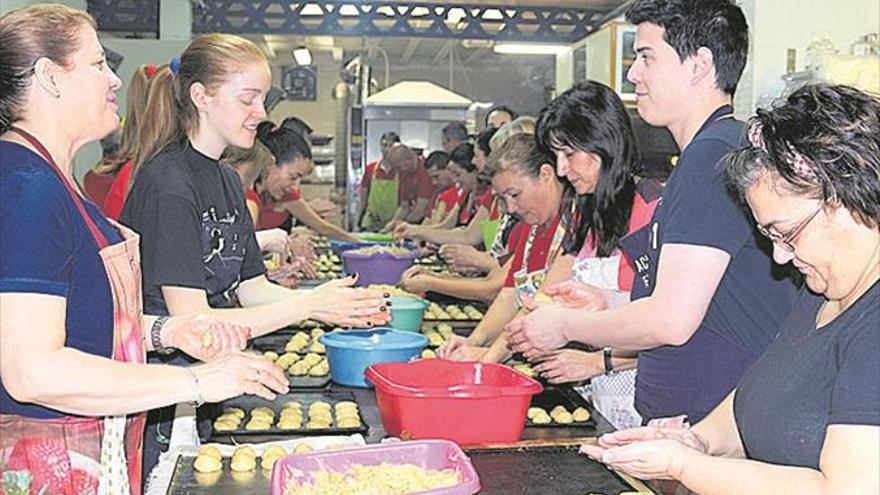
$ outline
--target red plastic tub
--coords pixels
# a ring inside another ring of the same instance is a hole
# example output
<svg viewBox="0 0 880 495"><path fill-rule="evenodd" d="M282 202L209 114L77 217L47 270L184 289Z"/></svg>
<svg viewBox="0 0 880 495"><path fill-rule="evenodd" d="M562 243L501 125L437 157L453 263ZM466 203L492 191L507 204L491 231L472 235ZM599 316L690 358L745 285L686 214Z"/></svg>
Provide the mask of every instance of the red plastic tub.
<svg viewBox="0 0 880 495"><path fill-rule="evenodd" d="M436 440L420 441L402 442L332 451L289 455L277 461L272 470L270 495L284 495L287 484L293 477L299 482L313 482L313 473L323 469L341 472L345 472L354 465L400 464L405 463L414 464L424 469L455 469L461 482L455 486L419 492L425 495L471 495L477 493L481 486L478 476L469 459L458 446L448 441Z"/></svg>
<svg viewBox="0 0 880 495"><path fill-rule="evenodd" d="M390 434L406 439L422 439L435 438L451 440L464 445L510 442L518 441L525 425L525 419L532 395L542 392L542 386L536 381L521 374L506 366L491 363L457 362L438 359L426 359L405 363L382 363L369 366L364 374L375 386L377 402L385 430Z"/></svg>

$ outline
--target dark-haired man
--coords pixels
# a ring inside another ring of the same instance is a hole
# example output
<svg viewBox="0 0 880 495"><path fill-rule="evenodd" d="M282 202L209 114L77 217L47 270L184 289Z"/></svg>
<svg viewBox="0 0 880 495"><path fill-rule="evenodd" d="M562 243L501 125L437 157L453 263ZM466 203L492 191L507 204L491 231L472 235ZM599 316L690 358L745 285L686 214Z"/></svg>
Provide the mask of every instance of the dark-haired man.
<svg viewBox="0 0 880 495"><path fill-rule="evenodd" d="M460 122L451 122L442 128L442 142L443 148L446 153L450 153L461 144L467 143L469 137L466 127Z"/></svg>
<svg viewBox="0 0 880 495"><path fill-rule="evenodd" d="M743 123L734 120L731 102L748 53L748 28L742 11L731 0L637 0L627 12L627 21L637 25L635 48L638 57L627 76L635 84L639 115L650 124L668 128L682 152L649 225L623 242L637 269L630 304L612 310L590 313L552 305L539 308L534 314L551 311L540 320L555 322L537 329L529 315L509 328L514 347L533 357L572 340L620 349L640 351L635 404L644 420L684 414L693 422L705 416L731 391L747 368L758 358L772 338L794 298L795 286L790 280L774 274L768 246L758 249L753 224L727 190L717 164L727 152L739 146Z"/></svg>
<svg viewBox="0 0 880 495"><path fill-rule="evenodd" d="M504 105L496 105L490 109L486 116L485 127L492 127L499 129L504 125L512 121L518 117L518 113Z"/></svg>

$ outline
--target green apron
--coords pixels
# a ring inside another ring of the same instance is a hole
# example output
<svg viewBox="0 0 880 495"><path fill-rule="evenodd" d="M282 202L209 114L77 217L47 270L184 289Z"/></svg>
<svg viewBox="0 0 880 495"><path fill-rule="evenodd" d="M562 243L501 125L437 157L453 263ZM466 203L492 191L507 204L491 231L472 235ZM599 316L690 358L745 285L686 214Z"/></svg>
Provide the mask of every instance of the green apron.
<svg viewBox="0 0 880 495"><path fill-rule="evenodd" d="M499 215L499 218L495 220L485 220L480 222L479 225L484 244L484 250L491 253L502 221L503 215ZM492 211L495 209L497 201L497 197L494 198L490 208L489 214L491 219Z"/></svg>
<svg viewBox="0 0 880 495"><path fill-rule="evenodd" d="M485 220L480 222L479 224L483 239L485 252L491 252L493 246L501 223L501 218L494 220Z"/></svg>
<svg viewBox="0 0 880 495"><path fill-rule="evenodd" d="M361 223L361 227L366 230L375 229L381 229L393 218L397 211L399 203L399 178L397 174L393 179L377 179L376 175L380 165L378 163L373 170L373 176L370 182L369 191L366 210Z"/></svg>

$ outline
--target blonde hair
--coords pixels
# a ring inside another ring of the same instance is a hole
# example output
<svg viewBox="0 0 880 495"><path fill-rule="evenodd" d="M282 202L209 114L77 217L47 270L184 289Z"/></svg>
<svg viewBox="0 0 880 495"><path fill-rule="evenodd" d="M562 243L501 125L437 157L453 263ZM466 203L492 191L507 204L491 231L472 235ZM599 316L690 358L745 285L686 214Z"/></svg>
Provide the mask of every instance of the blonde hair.
<svg viewBox="0 0 880 495"><path fill-rule="evenodd" d="M190 96L190 87L195 83L201 83L210 92L228 80L229 75L240 70L246 64L266 60L265 56L253 42L235 35L215 33L197 36L181 54L176 74L170 70L157 73L151 85L143 120L138 133L138 143L132 175L132 184L139 166L154 157L167 145L195 134L199 127L199 113Z"/></svg>
<svg viewBox="0 0 880 495"><path fill-rule="evenodd" d="M0 16L0 133L7 131L14 123L22 118L24 101L32 79L34 66L39 59L46 58L61 66L69 66L69 57L80 48L76 42L82 28L86 26L95 29L96 25L94 20L89 14L63 5L51 4L44 4L19 8Z"/></svg>
<svg viewBox="0 0 880 495"><path fill-rule="evenodd" d="M504 144L508 140L513 136L520 134L534 135L536 130L536 118L529 116L522 116L502 126L494 135L490 140L489 147L493 152L500 149Z"/></svg>
<svg viewBox="0 0 880 495"><path fill-rule="evenodd" d="M488 177L493 177L500 172L514 171L534 177L538 176L542 167L546 164L552 165L554 163L553 156L541 150L537 145L534 135L520 132L512 135L491 153L484 170Z"/></svg>

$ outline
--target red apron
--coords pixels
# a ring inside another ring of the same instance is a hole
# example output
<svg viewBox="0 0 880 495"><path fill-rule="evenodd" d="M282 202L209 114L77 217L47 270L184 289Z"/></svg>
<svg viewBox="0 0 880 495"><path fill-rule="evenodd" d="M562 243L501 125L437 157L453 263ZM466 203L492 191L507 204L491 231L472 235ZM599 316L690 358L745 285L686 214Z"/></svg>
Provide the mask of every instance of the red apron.
<svg viewBox="0 0 880 495"><path fill-rule="evenodd" d="M105 418L69 417L45 420L12 415L0 415L0 471L6 471L0 479L0 489L5 478L12 478L20 486L28 486L30 495L80 495L85 494L136 495L141 493L142 447L145 413ZM80 214L94 237L110 283L114 310L113 345L112 359L123 362L145 363L146 349L141 330L142 303L141 290L141 272L137 234L117 224L124 241L111 246L86 211L79 196L43 145L35 138L23 130L12 128L36 148L67 188Z"/></svg>

